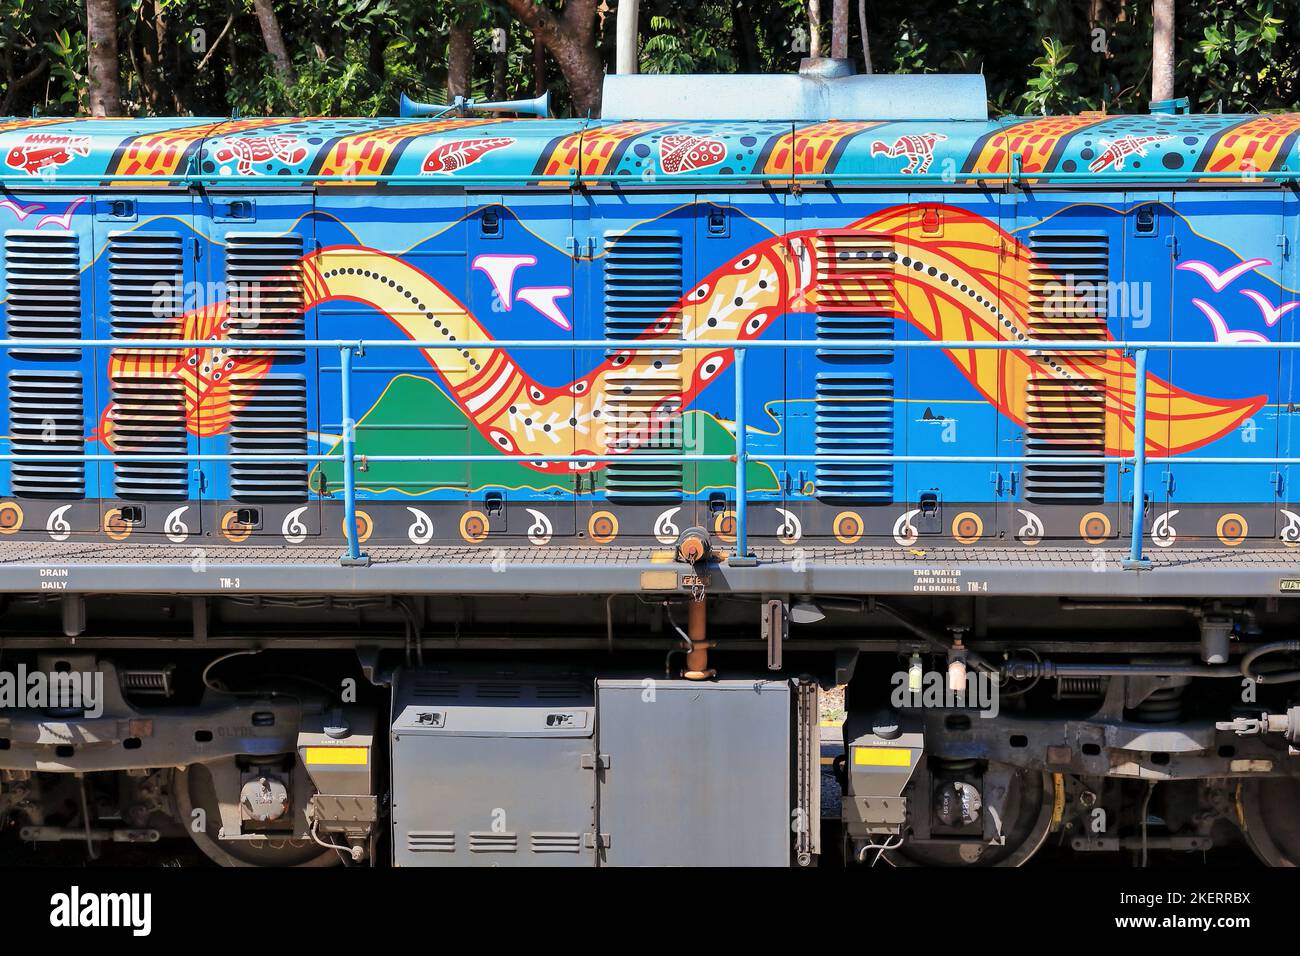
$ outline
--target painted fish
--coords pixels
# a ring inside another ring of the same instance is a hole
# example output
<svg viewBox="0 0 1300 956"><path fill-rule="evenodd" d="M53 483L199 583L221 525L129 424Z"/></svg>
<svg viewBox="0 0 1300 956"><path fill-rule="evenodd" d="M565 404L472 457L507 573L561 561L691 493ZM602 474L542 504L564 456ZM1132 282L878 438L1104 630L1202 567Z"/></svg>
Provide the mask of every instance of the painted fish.
<svg viewBox="0 0 1300 956"><path fill-rule="evenodd" d="M714 138L694 135L672 134L663 136L659 142L659 164L662 171L670 175L685 173L719 164L726 158L726 146L722 141Z"/></svg>
<svg viewBox="0 0 1300 956"><path fill-rule="evenodd" d="M6 162L10 168L22 170L30 174L34 174L45 168L61 166L71 161L74 156L87 157L90 151L90 140L89 136L45 133L27 134L21 144L13 147L7 155Z"/></svg>
<svg viewBox="0 0 1300 956"><path fill-rule="evenodd" d="M900 171L904 174L923 174L928 170L932 162L936 144L947 139L946 135L939 133L927 133L916 135L902 135L890 145L878 140L872 143L872 157L883 155L890 158L907 157L910 162Z"/></svg>
<svg viewBox="0 0 1300 956"><path fill-rule="evenodd" d="M1129 134L1111 142L1089 165L1089 172L1098 172L1111 167L1118 171L1124 168L1126 158L1133 155L1145 157L1147 154L1146 147L1151 144L1170 140L1170 135L1155 135L1136 137Z"/></svg>
<svg viewBox="0 0 1300 956"><path fill-rule="evenodd" d="M433 149L426 155L421 168L421 175L450 174L477 161L489 152L514 144L515 139L511 137L489 137L455 141L443 144Z"/></svg>
<svg viewBox="0 0 1300 956"><path fill-rule="evenodd" d="M253 164L276 160L289 165L302 163L309 151L296 134L269 134L264 136L230 137L222 140L214 147L213 158L218 163L236 162L236 169L240 175L254 175Z"/></svg>

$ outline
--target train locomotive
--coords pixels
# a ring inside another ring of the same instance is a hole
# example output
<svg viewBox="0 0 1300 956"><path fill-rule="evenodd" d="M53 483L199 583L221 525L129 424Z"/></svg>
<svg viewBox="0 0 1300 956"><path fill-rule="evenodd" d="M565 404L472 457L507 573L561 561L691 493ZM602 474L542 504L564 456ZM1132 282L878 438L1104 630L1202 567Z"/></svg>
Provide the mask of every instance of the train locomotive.
<svg viewBox="0 0 1300 956"><path fill-rule="evenodd" d="M0 845L160 848L174 837L226 866L562 866L855 864L1013 866L1050 850L1130 860L1247 848L1271 866L1298 862L1300 505L1290 502L1296 408L1298 114L1194 115L1172 102L1145 114L989 118L980 76L853 76L816 61L799 76L608 76L601 120L550 120L541 104L458 104L395 118L11 119L0 121L4 412L0 474Z"/></svg>

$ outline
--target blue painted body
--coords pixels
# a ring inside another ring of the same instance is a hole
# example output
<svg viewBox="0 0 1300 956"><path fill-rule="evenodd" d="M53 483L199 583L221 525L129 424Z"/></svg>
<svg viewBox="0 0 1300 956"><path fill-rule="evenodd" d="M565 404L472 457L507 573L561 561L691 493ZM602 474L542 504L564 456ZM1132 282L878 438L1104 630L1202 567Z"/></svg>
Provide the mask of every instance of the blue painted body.
<svg viewBox="0 0 1300 956"><path fill-rule="evenodd" d="M805 189L726 180L680 185L666 169L661 133L633 137L603 169L635 188L596 182L581 191L535 182L425 178L425 182L318 186L273 178L315 175L314 157L337 137L375 128L375 120L287 122L271 132L308 141L311 150L255 160L244 184L215 181L205 186L7 180L0 225L6 236L72 235L78 252L83 338L113 338L109 242L122 233L180 238L188 310L219 299L231 237L298 235L306 255L330 247L361 246L397 257L436 280L494 339L595 340L607 338L606 267L612 237L673 233L681 239L680 297L721 266L777 235L846 226L892 206L944 205L973 211L1024 244L1043 232L1106 237L1110 277L1138 300L1109 312L1109 333L1117 341L1215 341L1215 328L1193 299L1213 305L1230 330L1293 342L1298 312L1285 311L1272 326L1249 291L1281 311L1296 301L1297 202L1292 191L1263 184L1099 182L1018 189L936 181L857 181ZM747 448L764 480L750 482L751 535L773 538L793 514L804 535L840 540L832 519L845 507L820 495L816 464L787 457L816 455L818 381L846 373L893 380L887 453L935 460L891 464L888 498L851 504L867 514L866 537L890 537L897 518L935 495L945 537L954 511L970 506L981 516L980 541L1013 544L1020 534L1024 468L1019 464L939 461L945 456L1024 456L1024 427L980 395L946 352L894 350L847 357L816 348L818 315L791 307L764 328L762 339L809 341L808 349L755 349L747 356ZM1222 400L1267 396L1262 409L1194 454L1254 461L1228 465L1151 462L1146 471L1147 527L1159 513L1205 506L1206 518L1187 535L1210 538L1220 512L1233 503L1251 508L1247 538L1273 542L1285 529L1292 492L1288 465L1267 460L1298 455L1290 409L1296 400L1295 351L1150 353L1149 372L1189 392ZM603 481L537 474L528 482L505 484L492 464L461 465L458 481L426 480L364 463L355 475L359 508L377 514L383 501L399 516L375 534L400 540L414 505L501 514L508 535L528 534L530 507L543 511L556 538L592 534L592 514L612 509L630 537L645 537L667 508L680 507L670 525L711 525L734 510L734 483L723 469L687 463L677 504L610 505ZM448 394L445 380L418 349L370 349L355 357L350 392L360 456L399 446L414 454L476 454L474 425L425 417L419 408L381 409L386 392L409 378ZM338 352L309 349L272 362L272 374L303 377L309 454L333 455L345 430ZM24 371L81 373L87 454L112 454L97 427L110 396L108 349L85 348L78 357L0 354L0 377ZM946 131L928 173L940 174L945 152L962 158L958 170L998 124L891 124L839 142L840 162L863 174L889 168L871 142ZM511 145L469 161L476 177L541 175L543 160L579 123L506 121L472 133L513 138ZM739 176L772 161L781 123L677 123L670 132L723 141L729 156L705 172ZM364 303L334 299L305 312L305 339L402 340L404 333L392 317ZM185 501L202 504L184 519L190 533L221 533L223 508L238 507L229 464L197 461L189 466ZM279 539L292 509L310 537L337 534L338 486L327 483L298 503L275 503L242 540ZM541 386L561 388L605 361L597 350L522 350L510 357ZM114 489L112 463L88 462L84 496L66 515L74 533L101 533L106 512L131 501ZM59 177L107 173L100 138L121 139L122 127L102 121L43 126L51 135L88 135L93 148L59 167ZM514 272L511 291L561 287L556 314L516 297L507 302L477 259L505 255L533 257ZM1131 524L1132 471L1113 462L1105 466L1105 537L1117 537ZM725 431L736 420L734 369L729 367L687 406ZM1218 118L1194 118L1155 154L1180 146L1191 158L1225 127ZM0 463L0 494L42 518L28 524L38 537L62 499L23 501L7 461ZM378 174L415 177L452 131L405 149ZM212 134L181 172L238 177L241 171L212 160L219 135ZM1266 260L1218 291L1183 263L1206 263L1220 273L1252 259ZM233 454L229 433L188 432L186 450L193 455ZM900 341L924 337L915 324L898 318L880 334ZM161 506L152 504L138 535L165 534ZM567 437L548 453L569 456L580 449ZM1174 123L1133 117L1137 131ZM69 221L34 228L45 216L65 214ZM1138 226L1138 210L1154 210L1154 224ZM439 527L435 539L459 540L454 528ZM166 131L141 121L132 135ZM717 444L686 450L726 455ZM8 426L0 450L14 453Z"/></svg>

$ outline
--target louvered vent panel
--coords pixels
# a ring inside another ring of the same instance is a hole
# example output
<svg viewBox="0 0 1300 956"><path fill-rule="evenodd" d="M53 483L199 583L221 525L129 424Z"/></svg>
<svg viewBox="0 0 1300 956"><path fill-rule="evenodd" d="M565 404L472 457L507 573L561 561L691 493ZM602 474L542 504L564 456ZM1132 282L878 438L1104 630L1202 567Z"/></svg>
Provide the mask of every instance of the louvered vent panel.
<svg viewBox="0 0 1300 956"><path fill-rule="evenodd" d="M146 500L183 500L188 495L187 464L183 462L161 462L131 461L132 456L155 455L183 455L188 452L183 383L173 378L157 376L125 377L113 376L111 380L113 407L112 432L116 455L114 481L115 494L120 498Z"/></svg>
<svg viewBox="0 0 1300 956"><path fill-rule="evenodd" d="M13 339L76 339L81 337L82 320L79 250L77 236L62 232L10 231L5 234L5 272L7 291L7 336ZM51 357L75 358L80 351L23 349L11 352L14 358Z"/></svg>
<svg viewBox="0 0 1300 956"><path fill-rule="evenodd" d="M675 308L681 298L683 285L683 256L681 235L674 233L641 233L621 235L605 233L605 329L607 337L613 339L633 339L654 328L668 338L680 338L682 313Z"/></svg>
<svg viewBox="0 0 1300 956"><path fill-rule="evenodd" d="M232 339L294 340L304 338L304 297L301 261L304 249L302 236L291 235L232 235L228 237L226 251L226 277ZM282 359L302 356L298 351L267 350L267 354Z"/></svg>
<svg viewBox="0 0 1300 956"><path fill-rule="evenodd" d="M1026 419L1026 455L1066 457L1105 456L1105 402L1101 381L1067 381L1042 373L1031 375L1027 388ZM1044 504L1098 504L1103 501L1105 486L1105 464L1032 464L1025 467L1024 500Z"/></svg>
<svg viewBox="0 0 1300 956"><path fill-rule="evenodd" d="M816 448L818 456L843 455L892 455L894 447L893 401L894 385L892 376L880 374L822 373L816 377ZM893 467L891 463L853 462L834 462L820 456L816 468L816 484L818 497L868 502L893 500Z"/></svg>
<svg viewBox="0 0 1300 956"><path fill-rule="evenodd" d="M1108 338L1109 247L1106 235L1064 231L1030 236L1029 321L1031 339L1077 342L1103 341ZM1045 371L1032 374L1026 386L1026 454L1030 456L1088 457L1105 455L1105 403L1099 381L1065 379ZM1105 465L1038 465L1025 465L1024 500L1037 504L1100 504L1104 499ZM1068 357L1101 359L1107 353L1071 351ZM1052 354L1039 352L1034 361L1052 362Z"/></svg>
<svg viewBox="0 0 1300 956"><path fill-rule="evenodd" d="M1029 326L1032 339L1060 341L1101 341L1107 339L1109 261L1108 238L1102 234L1062 233L1037 233L1030 238L1031 262L1029 272Z"/></svg>
<svg viewBox="0 0 1300 956"><path fill-rule="evenodd" d="M894 329L893 316L897 310L894 275L896 254L892 238L861 233L823 234L815 244L818 298L816 329L817 339L824 341L855 339L891 339ZM889 359L890 350L865 348L860 350L818 350L818 357L861 361L865 359Z"/></svg>
<svg viewBox="0 0 1300 956"><path fill-rule="evenodd" d="M230 388L232 417L229 429L231 455L305 456L307 452L307 384L303 376L271 374L261 378L245 379L239 376L232 378ZM231 466L231 497L240 501L301 501L307 499L307 467L305 462L234 462Z"/></svg>
<svg viewBox="0 0 1300 956"><path fill-rule="evenodd" d="M535 832L530 835L530 849L535 853L580 853L582 842L581 834L570 832Z"/></svg>
<svg viewBox="0 0 1300 956"><path fill-rule="evenodd" d="M473 831L468 834L468 847L471 853L515 853L518 849L518 836L514 833L500 833L488 831Z"/></svg>
<svg viewBox="0 0 1300 956"><path fill-rule="evenodd" d="M412 831L407 833L407 851L423 853L427 852L450 853L455 851L455 834L451 831Z"/></svg>
<svg viewBox="0 0 1300 956"><path fill-rule="evenodd" d="M605 406L606 424L606 445L612 455L626 453L628 459L610 463L606 470L606 492L609 500L626 502L675 500L680 498L683 480L683 465L675 462L635 462L636 455L680 455L684 449L681 409L682 379L672 376L647 374L653 363L666 360L638 354L624 369L622 374L610 376Z"/></svg>
<svg viewBox="0 0 1300 956"><path fill-rule="evenodd" d="M178 234L129 233L109 236L109 308L112 333L115 338L140 339L178 339L182 337L184 266L183 240Z"/></svg>
<svg viewBox="0 0 1300 956"><path fill-rule="evenodd" d="M84 425L83 382L81 372L59 371L15 371L9 372L9 427L12 453L17 456L28 455L81 455L84 449ZM78 499L85 495L85 464L78 461L59 461L25 462L19 459L11 464L13 494L21 497Z"/></svg>

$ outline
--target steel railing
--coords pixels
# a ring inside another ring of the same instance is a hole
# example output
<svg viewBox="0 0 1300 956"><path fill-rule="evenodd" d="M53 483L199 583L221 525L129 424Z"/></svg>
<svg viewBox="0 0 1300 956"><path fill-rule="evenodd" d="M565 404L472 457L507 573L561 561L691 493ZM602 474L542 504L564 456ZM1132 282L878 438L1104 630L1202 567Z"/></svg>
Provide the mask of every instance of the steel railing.
<svg viewBox="0 0 1300 956"><path fill-rule="evenodd" d="M876 339L715 341L579 340L496 340L472 341L227 339L226 343L241 351L336 350L339 355L342 436L340 453L292 455L168 454L3 454L0 462L179 462L304 463L338 461L343 465L346 551L340 560L349 565L366 565L356 530L355 423L351 412L353 359L375 349L446 350L489 349L534 350L729 350L733 353L736 448L732 455L622 453L598 455L365 455L368 463L458 463L497 462L511 458L539 463L694 463L728 461L735 463L735 552L728 561L736 566L755 563L749 549L747 467L750 461L771 462L915 463L936 464L971 463L1065 465L1117 463L1133 467L1132 528L1127 568L1147 568L1142 549L1146 464L1153 461L1176 461L1185 464L1300 464L1300 457L1154 455L1146 454L1147 358L1150 351L1208 351L1213 350L1298 351L1300 342L1238 343L1133 341L1015 341L887 340ZM806 349L839 351L942 350L990 350L1045 353L1077 351L1119 351L1134 358L1134 454L1125 456L971 455L941 456L857 454L812 455L796 454L753 455L749 452L746 413L746 356L752 351ZM212 340L48 339L0 339L0 350L68 350L104 348L116 350L179 350L212 348Z"/></svg>
<svg viewBox="0 0 1300 956"><path fill-rule="evenodd" d="M885 185L947 185L1016 186L1046 184L1110 186L1134 183L1300 184L1300 171L1278 170L1199 171L1131 170L1091 172L1041 171L1023 170L1021 153L1013 153L1008 171L957 171L910 173L828 171L809 173L757 170L739 173L701 172L678 174L648 172L640 175L588 174L576 169L556 174L477 173L440 176L413 174L314 174L292 173L263 177L203 173L192 163L185 172L174 174L19 174L0 171L0 184L10 187L55 187L63 183L80 186L93 185L115 188L141 184L189 187L244 185L255 191L273 190L289 185L371 185L422 186L440 189L479 185L529 187L540 183L579 189L592 185L652 186L673 188L736 184L798 188L806 184Z"/></svg>

